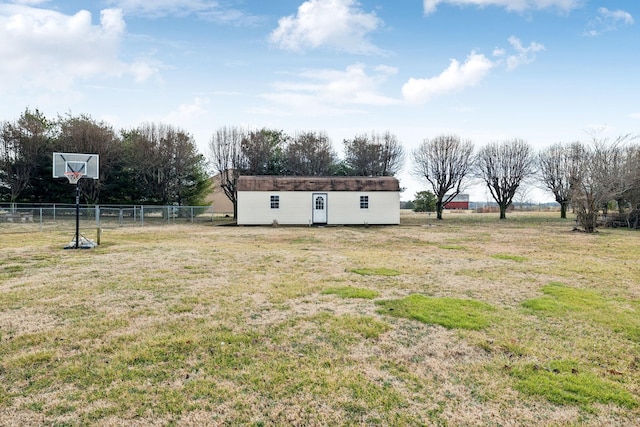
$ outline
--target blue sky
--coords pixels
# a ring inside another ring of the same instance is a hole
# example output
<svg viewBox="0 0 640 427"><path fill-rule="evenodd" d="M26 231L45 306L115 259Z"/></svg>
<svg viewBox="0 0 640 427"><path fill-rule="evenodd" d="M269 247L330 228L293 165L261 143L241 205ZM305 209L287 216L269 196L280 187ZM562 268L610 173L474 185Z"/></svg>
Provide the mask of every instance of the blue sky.
<svg viewBox="0 0 640 427"><path fill-rule="evenodd" d="M0 2L0 120L15 120L26 107L37 108L49 116L86 113L117 128L130 128L148 120L172 124L192 132L203 154L214 131L222 126L269 127L292 133L303 130L326 131L337 151L341 155L342 140L370 131L395 133L409 153L425 138L454 133L479 145L520 137L539 149L556 142L587 140L594 130L603 138L640 131L640 2L636 0L600 1L576 0L171 0L16 0ZM426 187L410 175L411 164L409 155L400 182L406 189L403 200ZM473 200L486 200L486 192L477 186L469 188ZM534 189L522 199L549 199Z"/></svg>

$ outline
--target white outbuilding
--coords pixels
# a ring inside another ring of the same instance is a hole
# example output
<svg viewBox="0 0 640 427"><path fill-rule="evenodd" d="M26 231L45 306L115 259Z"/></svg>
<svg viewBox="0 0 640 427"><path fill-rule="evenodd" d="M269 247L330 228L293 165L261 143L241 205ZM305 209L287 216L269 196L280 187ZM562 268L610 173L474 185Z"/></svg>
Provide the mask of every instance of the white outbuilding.
<svg viewBox="0 0 640 427"><path fill-rule="evenodd" d="M237 225L268 225L276 223L283 225L397 225L400 221L400 189L398 180L393 177L310 177L288 176L240 176L237 183Z"/></svg>

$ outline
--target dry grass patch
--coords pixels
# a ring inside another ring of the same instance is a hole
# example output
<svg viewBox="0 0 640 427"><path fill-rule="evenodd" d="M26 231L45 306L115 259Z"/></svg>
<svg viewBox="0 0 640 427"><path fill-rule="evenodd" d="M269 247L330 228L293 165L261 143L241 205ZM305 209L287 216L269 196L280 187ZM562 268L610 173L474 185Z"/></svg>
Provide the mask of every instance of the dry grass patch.
<svg viewBox="0 0 640 427"><path fill-rule="evenodd" d="M90 251L63 251L70 231L45 227L42 231L0 228L0 425L595 425L631 425L640 415L635 396L640 395L640 344L636 336L640 293L639 234L622 230L603 230L596 236L571 233L572 223L547 215L510 215L506 222L493 215L446 215L442 222L426 216L414 217L414 224L395 227L217 227L209 225L180 225L105 229L100 247ZM573 398L559 398L549 392L571 393L579 387ZM493 258L491 254L508 254L508 259Z"/></svg>
<svg viewBox="0 0 640 427"><path fill-rule="evenodd" d="M491 256L494 258L504 260L508 260L518 262L522 262L527 261L527 258L523 256L516 255L502 254L496 254Z"/></svg>
<svg viewBox="0 0 640 427"><path fill-rule="evenodd" d="M376 268L360 268L350 269L351 272L365 276L397 276L401 274L400 272L396 270L383 267Z"/></svg>

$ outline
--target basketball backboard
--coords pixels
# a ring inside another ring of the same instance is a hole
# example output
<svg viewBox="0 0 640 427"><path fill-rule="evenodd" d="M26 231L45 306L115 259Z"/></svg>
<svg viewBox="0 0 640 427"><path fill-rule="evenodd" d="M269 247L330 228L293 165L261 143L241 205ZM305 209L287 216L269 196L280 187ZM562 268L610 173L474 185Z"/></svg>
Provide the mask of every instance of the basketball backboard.
<svg viewBox="0 0 640 427"><path fill-rule="evenodd" d="M87 178L99 179L99 155L95 154L67 153L61 153L53 152L53 178L65 178L67 173L78 173Z"/></svg>

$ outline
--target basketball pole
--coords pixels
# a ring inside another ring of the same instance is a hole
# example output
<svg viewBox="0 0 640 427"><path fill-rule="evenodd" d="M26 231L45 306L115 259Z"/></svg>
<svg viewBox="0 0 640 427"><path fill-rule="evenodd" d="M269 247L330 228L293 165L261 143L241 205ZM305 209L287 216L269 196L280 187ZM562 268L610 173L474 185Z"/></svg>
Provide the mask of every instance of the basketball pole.
<svg viewBox="0 0 640 427"><path fill-rule="evenodd" d="M75 242L75 249L79 249L79 236L80 238L79 229L79 222L80 200L80 181L79 179L76 183L76 221Z"/></svg>

